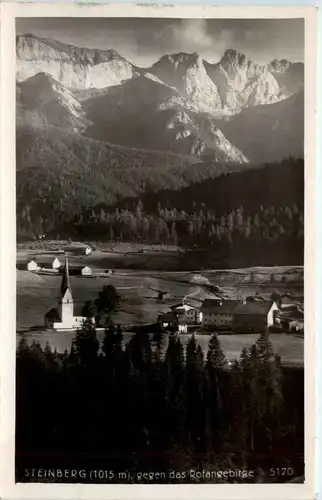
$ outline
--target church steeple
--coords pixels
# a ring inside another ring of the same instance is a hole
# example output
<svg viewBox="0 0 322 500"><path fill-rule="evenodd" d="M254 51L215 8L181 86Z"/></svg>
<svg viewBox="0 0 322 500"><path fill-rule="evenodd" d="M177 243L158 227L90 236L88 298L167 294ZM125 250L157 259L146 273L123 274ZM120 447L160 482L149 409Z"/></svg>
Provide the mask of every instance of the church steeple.
<svg viewBox="0 0 322 500"><path fill-rule="evenodd" d="M68 261L67 252L65 255L65 267L62 282L61 286L61 290L62 298L65 294L67 289L69 289L71 294L71 289L69 273Z"/></svg>

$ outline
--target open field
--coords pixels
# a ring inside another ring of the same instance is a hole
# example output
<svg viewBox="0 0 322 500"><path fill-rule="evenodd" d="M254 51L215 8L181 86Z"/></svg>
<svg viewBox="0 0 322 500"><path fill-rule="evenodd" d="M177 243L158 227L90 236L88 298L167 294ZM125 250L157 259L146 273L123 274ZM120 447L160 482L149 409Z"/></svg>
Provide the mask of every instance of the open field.
<svg viewBox="0 0 322 500"><path fill-rule="evenodd" d="M215 296L208 289L200 285L200 278L205 282L216 286L217 282L229 298L242 298L257 292L261 295L268 298L274 290L296 294L300 302L303 295L303 282L291 280L285 283L273 282L263 278L263 274L260 270L254 277L254 281L250 282L248 278L249 274L248 269L242 274L240 269L236 275L234 271L209 271L202 273L169 273L113 269L113 274L104 277L100 276L87 277L71 276L71 283L75 302L83 303L87 300L95 300L99 291L107 284L113 284L121 297L120 309L116 315L115 320L123 325L137 323L141 324L154 322L159 314L168 310L169 306L186 297L202 301L206 298ZM25 271L17 271L17 324L18 330L44 325L44 314L58 303L61 276L36 275ZM165 299L161 302L157 300L157 290L167 292Z"/></svg>
<svg viewBox="0 0 322 500"><path fill-rule="evenodd" d="M219 285L227 298L243 298L257 293L268 299L273 291L292 293L299 302L303 301L303 267L260 267L243 269L209 270L190 272L159 271L146 269L116 268L114 265L115 249L110 252L96 250L88 256L71 254L69 257L70 265L88 265L92 267L93 277L71 276L71 284L75 303L83 304L87 300L95 300L99 291L107 284L113 284L121 297L119 312L115 313L114 321L124 326L136 324L147 324L155 322L158 315L169 310L169 306L179 302L184 297L194 298L198 305L206 298L215 296L209 285ZM36 339L48 343L59 350L69 349L74 333L43 331L45 313L57 304L62 276L38 275L20 269L17 273L17 332L26 332L27 339ZM273 334L272 338L275 349L290 363L303 363L303 339L290 335ZM221 335L221 341L228 358L237 358L243 346L249 347L256 339L256 335ZM28 257L37 255L34 251L19 248L16 262L26 262ZM146 259L150 255L171 253L171 251L154 248L139 256ZM46 250L41 255L41 261L51 263L54 253ZM206 352L209 339L208 335L199 335L198 340ZM157 300L158 291L168 292L162 301ZM118 246L117 251L122 250L127 260L126 250L130 248ZM106 269L112 269L112 274L103 276ZM185 344L189 336L181 335L182 340Z"/></svg>

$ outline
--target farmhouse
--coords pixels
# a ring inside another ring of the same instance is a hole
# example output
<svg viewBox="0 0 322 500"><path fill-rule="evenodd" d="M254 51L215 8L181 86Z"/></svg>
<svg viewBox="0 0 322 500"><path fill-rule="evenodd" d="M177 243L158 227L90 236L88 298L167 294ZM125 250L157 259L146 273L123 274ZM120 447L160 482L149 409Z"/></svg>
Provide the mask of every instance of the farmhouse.
<svg viewBox="0 0 322 500"><path fill-rule="evenodd" d="M27 270L30 271L35 271L39 270L39 266L35 259L30 260L27 264Z"/></svg>
<svg viewBox="0 0 322 500"><path fill-rule="evenodd" d="M69 274L68 259L66 255L65 267L60 290L60 297L58 307L52 309L45 314L45 327L55 329L72 329L79 328L87 317L81 316L80 308L77 304L75 308L71 287Z"/></svg>
<svg viewBox="0 0 322 500"><path fill-rule="evenodd" d="M213 326L219 329L230 329L236 332L260 332L275 323L276 315L279 310L278 306L274 301L258 300L228 300L206 299L203 304L200 310L202 326Z"/></svg>
<svg viewBox="0 0 322 500"><path fill-rule="evenodd" d="M269 327L274 325L276 320L276 314L278 313L279 309L275 301L248 301L238 305L233 312L233 320L232 327L235 332L261 332Z"/></svg>
<svg viewBox="0 0 322 500"><path fill-rule="evenodd" d="M178 317L181 322L186 322L184 323L191 324L198 323L199 321L199 311L194 307L190 305L186 304L182 304L182 305L176 307L173 311Z"/></svg>
<svg viewBox="0 0 322 500"><path fill-rule="evenodd" d="M200 310L201 321L204 326L214 326L228 329L232 327L233 321L233 315L237 305L241 304L241 300L232 300L210 299L205 299Z"/></svg>

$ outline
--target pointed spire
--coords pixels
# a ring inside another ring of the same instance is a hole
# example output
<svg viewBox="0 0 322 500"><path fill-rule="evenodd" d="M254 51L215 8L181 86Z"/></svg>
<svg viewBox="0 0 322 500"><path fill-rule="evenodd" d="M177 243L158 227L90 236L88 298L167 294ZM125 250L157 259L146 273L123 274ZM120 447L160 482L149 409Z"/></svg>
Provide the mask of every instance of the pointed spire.
<svg viewBox="0 0 322 500"><path fill-rule="evenodd" d="M69 274L68 260L67 253L65 255L65 267L62 281L61 288L61 293L63 297L65 293L68 288L71 292L71 288Z"/></svg>

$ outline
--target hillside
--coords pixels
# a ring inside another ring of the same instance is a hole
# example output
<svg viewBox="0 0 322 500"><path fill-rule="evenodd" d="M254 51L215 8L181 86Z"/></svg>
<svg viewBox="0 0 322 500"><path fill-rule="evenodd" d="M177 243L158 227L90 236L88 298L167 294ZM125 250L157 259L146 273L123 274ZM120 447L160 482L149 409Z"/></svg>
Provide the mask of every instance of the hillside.
<svg viewBox="0 0 322 500"><path fill-rule="evenodd" d="M247 109L227 120L222 120L219 126L223 132L236 147L240 149L250 160L255 162L278 161L282 158L290 156L304 158L304 91L302 90L281 102L267 106L259 106Z"/></svg>
<svg viewBox="0 0 322 500"><path fill-rule="evenodd" d="M114 143L132 147L176 152L182 154L203 157L208 151L212 151L214 160L221 162L247 163L248 159L232 144L216 126L215 121L209 115L197 113L187 109L175 106L169 106L169 100L179 98L180 94L174 88L152 79L145 75L133 79L120 86L111 87L105 92L84 101L82 105L87 117L92 123L84 133L90 137L100 140L108 140Z"/></svg>
<svg viewBox="0 0 322 500"><path fill-rule="evenodd" d="M33 231L39 230L38 222L44 220L51 227L53 218L59 213L61 217L80 212L84 208L101 203L111 204L123 198L136 196L144 192L155 192L167 189L176 190L195 182L217 176L222 172L231 171L246 167L215 163L202 163L192 157L187 157L165 152L160 152L121 147L93 140L74 133L69 133L54 127L35 128L29 127L20 127L17 131L17 196L18 218L25 221L24 228L33 227Z"/></svg>
<svg viewBox="0 0 322 500"><path fill-rule="evenodd" d="M231 266L303 264L304 236L304 168L303 161L290 159L277 164L267 165L241 172L235 172L192 184L181 189L144 193L138 197L121 200L115 205L100 204L62 221L56 217L56 231L60 236L97 241L139 241L177 245L186 248L187 252L176 259L175 264L178 268L190 269ZM141 258L141 267L145 265Z"/></svg>

